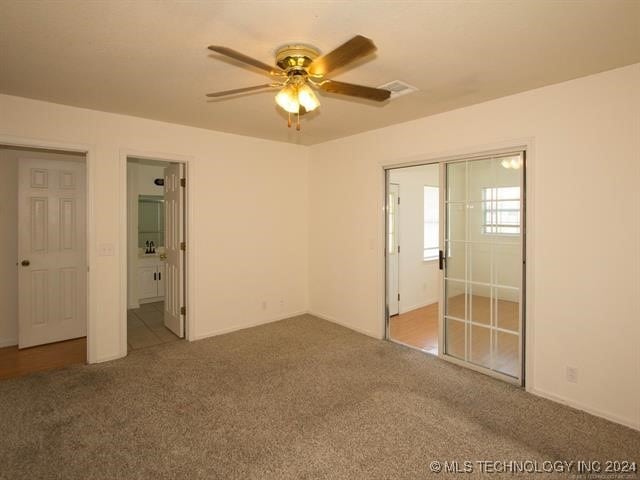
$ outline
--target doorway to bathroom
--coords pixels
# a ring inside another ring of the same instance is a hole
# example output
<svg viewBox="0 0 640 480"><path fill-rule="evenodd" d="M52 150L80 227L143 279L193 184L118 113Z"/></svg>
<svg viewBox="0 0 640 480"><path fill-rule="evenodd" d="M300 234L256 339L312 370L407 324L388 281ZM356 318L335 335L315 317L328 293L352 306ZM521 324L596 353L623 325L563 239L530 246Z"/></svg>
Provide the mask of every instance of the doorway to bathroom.
<svg viewBox="0 0 640 480"><path fill-rule="evenodd" d="M127 157L127 319L127 347L128 351L176 341L185 338L186 324L185 320L186 312L185 278L186 220L185 210L186 168L183 163L145 158Z"/></svg>

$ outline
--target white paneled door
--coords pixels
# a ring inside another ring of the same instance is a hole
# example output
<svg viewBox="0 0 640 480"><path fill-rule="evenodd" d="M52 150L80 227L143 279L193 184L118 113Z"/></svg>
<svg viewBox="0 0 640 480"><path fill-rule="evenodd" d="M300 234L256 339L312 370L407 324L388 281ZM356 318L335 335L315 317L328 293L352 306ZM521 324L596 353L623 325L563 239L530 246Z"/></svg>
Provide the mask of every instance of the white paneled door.
<svg viewBox="0 0 640 480"><path fill-rule="evenodd" d="M166 258L164 287L165 291L164 325L181 338L185 336L184 319L184 278L184 251L182 247L184 243L184 188L182 184L184 166L180 164L172 164L164 169L165 232L165 248Z"/></svg>
<svg viewBox="0 0 640 480"><path fill-rule="evenodd" d="M19 348L23 348L86 336L86 278L87 274L85 212L85 164L81 162L66 162L31 159L21 159L19 163L19 200L18 204L19 224L18 232L19 242L18 274L19 290Z"/></svg>

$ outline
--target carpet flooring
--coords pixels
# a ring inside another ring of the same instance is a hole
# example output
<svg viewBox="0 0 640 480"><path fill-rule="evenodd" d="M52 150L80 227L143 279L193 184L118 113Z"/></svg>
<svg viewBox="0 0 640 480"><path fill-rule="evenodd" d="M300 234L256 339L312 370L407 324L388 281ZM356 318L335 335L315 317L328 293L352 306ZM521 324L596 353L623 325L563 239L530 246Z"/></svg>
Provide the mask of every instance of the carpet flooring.
<svg viewBox="0 0 640 480"><path fill-rule="evenodd" d="M376 340L307 315L195 342L175 342L130 352L125 359L95 365L70 367L0 382L0 479L418 479L430 477L429 464L435 460L631 460L640 461L640 432L528 394L510 385L394 343Z"/></svg>

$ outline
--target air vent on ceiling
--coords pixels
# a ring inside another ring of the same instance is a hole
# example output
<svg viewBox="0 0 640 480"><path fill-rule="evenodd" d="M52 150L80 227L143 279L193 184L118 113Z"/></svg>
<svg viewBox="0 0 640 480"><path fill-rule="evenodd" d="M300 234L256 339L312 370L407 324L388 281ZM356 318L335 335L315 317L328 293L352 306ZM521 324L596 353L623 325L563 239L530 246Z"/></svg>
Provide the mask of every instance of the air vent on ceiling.
<svg viewBox="0 0 640 480"><path fill-rule="evenodd" d="M399 80L396 80L380 86L377 88L388 90L391 92L391 99L397 98L397 97L411 93L415 92L419 89Z"/></svg>

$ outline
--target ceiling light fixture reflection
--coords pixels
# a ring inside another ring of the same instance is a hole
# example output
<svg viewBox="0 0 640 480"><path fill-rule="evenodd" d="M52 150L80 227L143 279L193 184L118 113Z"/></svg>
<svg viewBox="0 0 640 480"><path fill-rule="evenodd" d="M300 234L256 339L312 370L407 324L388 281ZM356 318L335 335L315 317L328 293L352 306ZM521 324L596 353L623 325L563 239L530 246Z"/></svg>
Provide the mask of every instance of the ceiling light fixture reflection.
<svg viewBox="0 0 640 480"><path fill-rule="evenodd" d="M510 169L516 169L516 170L520 168L522 164L522 161L520 157L514 157L510 158L506 158L501 161L501 165L503 168Z"/></svg>

